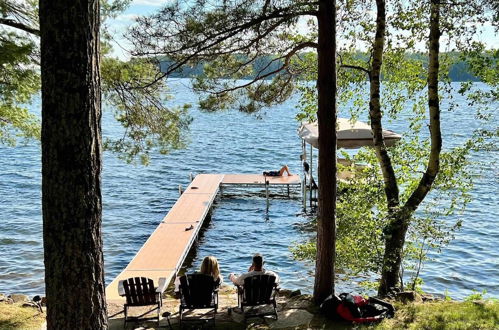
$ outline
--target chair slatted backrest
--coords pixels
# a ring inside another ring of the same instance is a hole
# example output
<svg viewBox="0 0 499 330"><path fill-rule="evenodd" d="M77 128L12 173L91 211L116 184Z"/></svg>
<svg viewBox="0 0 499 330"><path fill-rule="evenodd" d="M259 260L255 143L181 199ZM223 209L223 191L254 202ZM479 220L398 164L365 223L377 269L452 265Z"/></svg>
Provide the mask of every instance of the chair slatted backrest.
<svg viewBox="0 0 499 330"><path fill-rule="evenodd" d="M180 291L182 299L182 304L187 308L204 308L213 307L213 296L216 286L215 280L211 275L201 274L188 274L180 277Z"/></svg>
<svg viewBox="0 0 499 330"><path fill-rule="evenodd" d="M148 278L142 277L137 277L124 280L123 284L128 307L129 306L143 306L155 304L158 302L153 280Z"/></svg>
<svg viewBox="0 0 499 330"><path fill-rule="evenodd" d="M244 303L247 305L252 305L252 306L264 304L271 304L271 299L272 293L275 287L276 277L272 275L254 275L244 279Z"/></svg>

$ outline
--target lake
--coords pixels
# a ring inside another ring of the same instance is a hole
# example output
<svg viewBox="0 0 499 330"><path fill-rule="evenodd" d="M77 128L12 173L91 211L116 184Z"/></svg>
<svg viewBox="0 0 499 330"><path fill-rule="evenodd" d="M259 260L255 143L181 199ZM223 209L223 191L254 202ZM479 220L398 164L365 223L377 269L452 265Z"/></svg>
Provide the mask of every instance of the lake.
<svg viewBox="0 0 499 330"><path fill-rule="evenodd" d="M284 104L268 109L257 116L230 111L204 114L193 107L191 113L194 119L189 134L190 143L186 149L177 150L166 156L153 153L149 167L128 165L109 152L104 153L103 180L103 216L106 284L110 282L128 263L169 210L179 196L178 186L188 186L190 174L209 173L259 173L288 164L291 170L301 174L301 142L296 133L298 125L295 120L297 96ZM214 255L219 259L223 275L247 270L253 253L258 252L265 254L267 268L278 272L282 279L282 287L310 292L313 288L313 263L294 261L288 247L304 240L306 234L301 231L302 224L308 221L308 216L302 212L299 191L293 193L291 199L278 197L272 199L268 214L264 196L257 190L230 188L216 201L211 216L185 266L190 270L197 268L205 255ZM451 217L449 221L455 221L458 217L464 220L462 228L451 243L424 266L421 274L425 282L423 289L429 292L442 293L447 290L451 297L461 299L475 291L487 290L489 296L499 297L499 248L498 209L499 153L497 147L491 151L478 151L472 155L478 162L474 165L475 187L471 193L472 200L464 214ZM0 292L11 293L42 294L44 290L41 202L41 160L39 143L32 142L14 147L0 146ZM442 120L445 148L464 140L478 124L465 102L456 95L456 100L462 105L454 112L446 111L443 103ZM187 88L188 80L176 79L169 84L175 95L174 104L195 103L197 97ZM103 115L103 135L116 136L122 131L109 113ZM384 125L390 129L402 132L407 123L402 121ZM355 283L338 283L338 291L355 291Z"/></svg>

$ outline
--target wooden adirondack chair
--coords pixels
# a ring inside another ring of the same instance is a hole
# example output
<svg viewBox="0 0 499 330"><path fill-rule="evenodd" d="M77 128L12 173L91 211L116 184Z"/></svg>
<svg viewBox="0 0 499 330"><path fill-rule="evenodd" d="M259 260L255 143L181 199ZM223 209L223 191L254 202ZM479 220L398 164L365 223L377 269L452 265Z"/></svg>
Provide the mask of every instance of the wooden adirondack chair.
<svg viewBox="0 0 499 330"><path fill-rule="evenodd" d="M187 310L202 309L210 309L212 313L213 317L206 320L212 320L215 325L215 318L218 307L218 289L219 283L210 275L193 273L195 274L188 274L180 277L180 290L181 300L179 310L179 317L180 327L182 327L182 322L185 321L183 313ZM192 319L199 320L199 318L189 318Z"/></svg>
<svg viewBox="0 0 499 330"><path fill-rule="evenodd" d="M258 316L273 315L277 321L278 318L276 307L277 307L276 300L276 296L279 289L278 285L276 282L276 277L272 275L254 275L244 279L244 285L242 286L237 285L238 293L238 304L246 321L247 315L245 312L244 307L255 307L265 305L273 305L273 311L271 312L252 313L251 316Z"/></svg>
<svg viewBox="0 0 499 330"><path fill-rule="evenodd" d="M155 287L152 279L141 277L134 277L119 282L118 290L120 295L126 297L126 302L124 305L124 312L125 320L124 324L125 328L128 321L135 321L152 319L156 319L159 327L160 316L160 312L162 304L162 294L165 290L167 285L165 278L159 278L159 287ZM128 307L142 307L144 306L155 306L155 308L137 317L128 317ZM157 310L157 317L142 317L150 313L155 310Z"/></svg>

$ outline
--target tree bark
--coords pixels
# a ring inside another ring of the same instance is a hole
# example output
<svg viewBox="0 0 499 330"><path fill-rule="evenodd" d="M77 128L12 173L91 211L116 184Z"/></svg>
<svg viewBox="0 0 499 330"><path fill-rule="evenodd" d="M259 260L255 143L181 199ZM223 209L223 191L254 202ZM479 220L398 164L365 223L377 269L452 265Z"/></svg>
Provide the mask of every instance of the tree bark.
<svg viewBox="0 0 499 330"><path fill-rule="evenodd" d="M369 110L372 132L373 130L373 138L374 148L381 167L384 180L385 192L390 210L394 210L399 204L399 191L395 174L383 137L382 116L380 100L380 80L386 28L386 23L385 0L376 0L377 10L376 31L372 54L372 63L370 73L370 95Z"/></svg>
<svg viewBox="0 0 499 330"><path fill-rule="evenodd" d="M439 54L439 40L440 36L439 21L440 0L431 0L430 19L429 50L428 83L428 101L430 121L430 127L431 149L427 167L425 172L418 185L407 201L394 216L394 220L391 224L386 239L382 276L378 293L381 295L386 295L392 287L397 287L399 280L399 275L406 235L410 220L414 212L421 203L431 189L431 187L439 171L439 160L442 143L440 123L440 114L438 88Z"/></svg>
<svg viewBox="0 0 499 330"><path fill-rule="evenodd" d="M318 78L317 82L318 94L318 109L317 113L319 136L319 157L318 162L319 190L317 232L317 252L314 289L314 298L316 303L320 303L330 294L334 291L334 278L336 219L336 126L337 113L336 108L336 13L335 0L320 0L319 4L318 25Z"/></svg>
<svg viewBox="0 0 499 330"><path fill-rule="evenodd" d="M99 60L99 0L82 1L41 0L39 8L41 40L42 108L42 197L45 275L47 303L47 329L107 329L107 315L105 295L101 224L101 106Z"/></svg>

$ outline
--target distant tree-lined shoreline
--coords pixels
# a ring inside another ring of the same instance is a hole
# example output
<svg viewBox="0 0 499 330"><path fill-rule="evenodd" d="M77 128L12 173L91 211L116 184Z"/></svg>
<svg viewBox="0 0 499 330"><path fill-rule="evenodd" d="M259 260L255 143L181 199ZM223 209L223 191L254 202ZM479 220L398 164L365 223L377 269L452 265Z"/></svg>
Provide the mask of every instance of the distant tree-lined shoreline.
<svg viewBox="0 0 499 330"><path fill-rule="evenodd" d="M448 79L453 82L461 82L468 81L477 82L482 81L470 72L468 65L465 61L458 61L451 65L449 69ZM255 67L253 72L260 72L260 68L266 68L261 72L264 74L269 73L274 71L282 65L281 61L275 61L276 56L268 55L267 56L261 57L255 62ZM189 78L199 76L203 74L204 63L199 63L193 66L185 65L182 68L171 73L169 76L173 78ZM160 70L167 73L167 69L173 62L166 59L159 60L160 66ZM424 64L426 58L419 54L413 54L408 56L420 59ZM243 79L253 79L255 75L248 75ZM276 74L270 74L266 79L272 79ZM359 53L358 57L363 57L366 55ZM457 58L459 54L452 54Z"/></svg>

